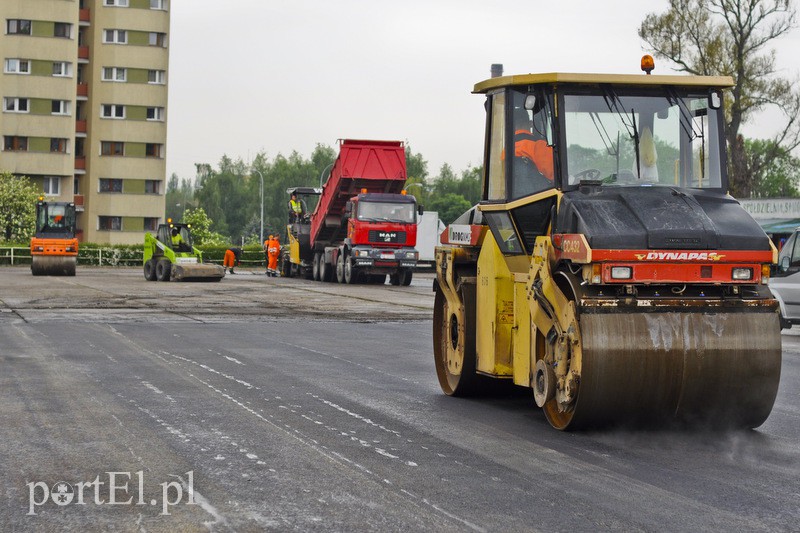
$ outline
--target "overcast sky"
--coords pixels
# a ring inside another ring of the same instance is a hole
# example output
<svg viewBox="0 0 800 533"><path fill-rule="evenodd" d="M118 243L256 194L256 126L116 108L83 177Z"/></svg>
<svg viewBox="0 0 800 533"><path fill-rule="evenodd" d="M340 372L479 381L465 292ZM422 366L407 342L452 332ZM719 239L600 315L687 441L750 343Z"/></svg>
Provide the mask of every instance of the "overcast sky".
<svg viewBox="0 0 800 533"><path fill-rule="evenodd" d="M167 173L192 179L196 163L217 164L223 155L249 162L261 150L271 158L297 151L306 158L318 143L334 146L338 138L402 140L429 162L428 173L434 177L443 163L449 163L456 172L481 164L484 115L482 96L470 94L475 83L490 77L490 64L503 63L506 74L561 71L566 72L638 73L643 44L636 32L646 13L666 11L668 0L565 0L554 2L535 0L407 0L397 2L366 0L172 0L171 17ZM778 42L779 65L793 78L800 74L800 30ZM764 117L744 132L750 136L768 136L773 118ZM672 74L665 62L656 61L656 73Z"/></svg>

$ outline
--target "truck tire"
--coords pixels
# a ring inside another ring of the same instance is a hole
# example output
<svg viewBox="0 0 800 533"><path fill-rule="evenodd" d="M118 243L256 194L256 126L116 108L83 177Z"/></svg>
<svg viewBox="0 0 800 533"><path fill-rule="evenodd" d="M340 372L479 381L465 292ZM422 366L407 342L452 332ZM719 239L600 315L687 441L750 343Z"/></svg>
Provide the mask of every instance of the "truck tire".
<svg viewBox="0 0 800 533"><path fill-rule="evenodd" d="M171 274L171 269L172 265L170 261L165 259L161 259L156 265L156 274L158 281L169 281Z"/></svg>
<svg viewBox="0 0 800 533"><path fill-rule="evenodd" d="M292 277L292 272L290 260L288 255L285 254L281 256L281 260L280 269L281 277Z"/></svg>
<svg viewBox="0 0 800 533"><path fill-rule="evenodd" d="M400 284L400 274L398 273L393 273L389 275L390 283L391 285L395 286L399 286Z"/></svg>
<svg viewBox="0 0 800 533"><path fill-rule="evenodd" d="M336 269L336 278L339 284L345 282L344 272L345 268L344 263L345 259L344 257L344 253L340 253L337 260Z"/></svg>
<svg viewBox="0 0 800 533"><path fill-rule="evenodd" d="M324 255L321 255L320 258L319 267L320 281L327 282L332 281L334 268L331 264L325 261Z"/></svg>
<svg viewBox="0 0 800 533"><path fill-rule="evenodd" d="M347 257L344 261L344 280L346 284L351 284L356 282L359 274L357 269L354 265L351 257Z"/></svg>
<svg viewBox="0 0 800 533"><path fill-rule="evenodd" d="M157 281L156 270L156 266L153 259L150 259L144 263L144 276L147 281Z"/></svg>
<svg viewBox="0 0 800 533"><path fill-rule="evenodd" d="M320 270L320 260L321 258L319 253L315 253L313 257L312 268L312 279L315 281L321 281Z"/></svg>
<svg viewBox="0 0 800 533"><path fill-rule="evenodd" d="M409 286L412 280L413 272L409 269L402 269L399 274L399 284L403 286Z"/></svg>

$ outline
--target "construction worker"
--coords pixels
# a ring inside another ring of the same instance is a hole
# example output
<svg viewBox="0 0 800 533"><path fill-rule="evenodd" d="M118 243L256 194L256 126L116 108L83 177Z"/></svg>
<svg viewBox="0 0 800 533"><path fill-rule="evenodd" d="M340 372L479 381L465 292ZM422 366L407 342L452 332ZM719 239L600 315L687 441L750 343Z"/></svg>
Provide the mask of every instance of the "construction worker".
<svg viewBox="0 0 800 533"><path fill-rule="evenodd" d="M269 261L267 270L269 276L276 277L278 276L278 272L277 267L278 259L280 255L280 243L278 235L273 235L271 240L269 241L268 254Z"/></svg>
<svg viewBox="0 0 800 533"><path fill-rule="evenodd" d="M297 194L294 192L292 192L290 197L289 206L289 223L293 223L300 220L304 214L304 210L303 203L297 198Z"/></svg>
<svg viewBox="0 0 800 533"><path fill-rule="evenodd" d="M242 251L240 248L233 247L227 249L224 256L223 266L227 271L228 269L231 274L235 274L234 267L239 265L239 262Z"/></svg>
<svg viewBox="0 0 800 533"><path fill-rule="evenodd" d="M265 260L265 264L266 274L268 275L270 274L269 269L269 251L268 253L270 243L273 239L273 234L269 234L267 241L266 239L263 244L263 249Z"/></svg>
<svg viewBox="0 0 800 533"><path fill-rule="evenodd" d="M171 235L171 241L173 249L177 250L184 241L181 236L178 228L172 228Z"/></svg>
<svg viewBox="0 0 800 533"><path fill-rule="evenodd" d="M525 109L517 109L515 116L514 133L515 157L526 159L533 164L538 172L552 184L554 177L553 149L547 143L544 137L542 122L539 112L535 114L532 127L532 122Z"/></svg>

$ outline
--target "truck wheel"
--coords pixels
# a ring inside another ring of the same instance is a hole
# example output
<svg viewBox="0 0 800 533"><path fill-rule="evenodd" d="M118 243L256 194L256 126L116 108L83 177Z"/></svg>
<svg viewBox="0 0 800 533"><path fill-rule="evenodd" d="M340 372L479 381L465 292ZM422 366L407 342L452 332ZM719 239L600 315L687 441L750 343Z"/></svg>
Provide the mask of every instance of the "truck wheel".
<svg viewBox="0 0 800 533"><path fill-rule="evenodd" d="M321 277L320 276L320 260L321 258L319 253L315 253L313 257L312 268L312 279L315 281L320 281Z"/></svg>
<svg viewBox="0 0 800 533"><path fill-rule="evenodd" d="M156 273L156 267L152 258L144 263L144 276L147 281L156 281L157 278Z"/></svg>
<svg viewBox="0 0 800 533"><path fill-rule="evenodd" d="M344 269L345 270L344 262L345 264L344 257L344 253L340 253L337 260L336 269L336 278L339 283L345 283Z"/></svg>
<svg viewBox="0 0 800 533"><path fill-rule="evenodd" d="M399 281L402 286L409 286L412 280L413 272L409 269L403 269L399 274Z"/></svg>
<svg viewBox="0 0 800 533"><path fill-rule="evenodd" d="M291 263L287 255L281 255L281 262L280 269L281 277L292 277Z"/></svg>
<svg viewBox="0 0 800 533"><path fill-rule="evenodd" d="M345 259L344 266L344 280L346 284L351 284L356 282L358 276L358 272L356 268L353 264L352 258L349 257Z"/></svg>
<svg viewBox="0 0 800 533"><path fill-rule="evenodd" d="M400 277L399 273L394 273L389 275L390 283L391 285L395 286L399 286L400 284Z"/></svg>
<svg viewBox="0 0 800 533"><path fill-rule="evenodd" d="M333 273L333 268L331 264L326 262L323 254L320 255L319 270L320 280L324 282L328 282L332 281Z"/></svg>
<svg viewBox="0 0 800 533"><path fill-rule="evenodd" d="M165 259L162 259L157 263L156 268L156 274L158 281L170 281L171 269L172 265L170 261Z"/></svg>
<svg viewBox="0 0 800 533"><path fill-rule="evenodd" d="M386 279L386 275L384 274L375 274L377 275L372 275L371 280L372 283L378 285L382 285L385 283Z"/></svg>

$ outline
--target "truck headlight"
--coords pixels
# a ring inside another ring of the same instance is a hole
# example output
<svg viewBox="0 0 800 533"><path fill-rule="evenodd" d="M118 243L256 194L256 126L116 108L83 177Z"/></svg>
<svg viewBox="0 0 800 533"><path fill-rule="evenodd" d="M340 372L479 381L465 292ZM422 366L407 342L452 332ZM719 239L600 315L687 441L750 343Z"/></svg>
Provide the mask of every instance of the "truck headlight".
<svg viewBox="0 0 800 533"><path fill-rule="evenodd" d="M732 280L749 280L753 278L753 270L750 268L732 268Z"/></svg>
<svg viewBox="0 0 800 533"><path fill-rule="evenodd" d="M356 253L356 257L369 257L369 251L367 250L357 250Z"/></svg>

